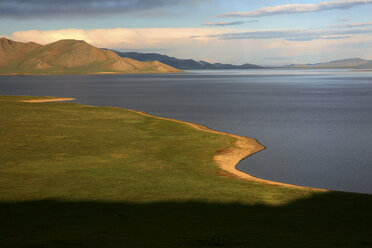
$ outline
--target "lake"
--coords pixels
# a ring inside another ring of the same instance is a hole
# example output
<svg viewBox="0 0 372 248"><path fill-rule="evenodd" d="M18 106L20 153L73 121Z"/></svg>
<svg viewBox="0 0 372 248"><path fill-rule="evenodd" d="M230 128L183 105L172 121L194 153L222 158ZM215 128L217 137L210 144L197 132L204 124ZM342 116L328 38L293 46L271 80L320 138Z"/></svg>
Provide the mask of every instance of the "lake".
<svg viewBox="0 0 372 248"><path fill-rule="evenodd" d="M372 194L372 71L358 72L346 70L284 70L235 70L195 71L179 74L101 75L67 76L0 76L0 95L43 95L63 97L75 97L79 103L93 105L114 106L144 111L157 115L203 124L214 129L255 138L268 148L240 162L238 166L240 170L261 178L293 184L337 190Z"/></svg>

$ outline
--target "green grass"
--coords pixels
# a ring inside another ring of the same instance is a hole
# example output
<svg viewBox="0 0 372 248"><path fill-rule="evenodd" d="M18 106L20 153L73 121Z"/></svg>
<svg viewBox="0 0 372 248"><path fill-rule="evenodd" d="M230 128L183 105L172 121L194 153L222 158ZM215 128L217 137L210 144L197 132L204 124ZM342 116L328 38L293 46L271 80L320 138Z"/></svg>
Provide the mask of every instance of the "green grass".
<svg viewBox="0 0 372 248"><path fill-rule="evenodd" d="M40 70L27 67L23 67L18 65L4 68L0 68L0 75L75 75L96 74L104 73L113 74L141 74L150 73L154 74L159 73L175 73L173 72L165 72L159 71L155 68L145 68L140 70L128 71L122 71L107 69L104 67L110 63L95 63L88 66L83 66L74 68L60 67L55 66L51 68L44 69L40 69Z"/></svg>
<svg viewBox="0 0 372 248"><path fill-rule="evenodd" d="M51 68L39 69L35 69L32 63L28 64L18 64L7 67L0 68L0 74L15 74L20 75L24 74L37 75L68 75L91 74L103 72L117 73L121 73L118 71L108 70L104 69L104 66L108 64L107 60L105 63L96 62L86 66L74 67L71 68L58 66L52 66ZM143 73L148 73L144 69ZM125 74L126 72L120 72Z"/></svg>
<svg viewBox="0 0 372 248"><path fill-rule="evenodd" d="M109 59L103 62L98 62L92 63L88 65L75 67L66 67L58 66L54 65L49 68L40 69L36 69L33 63L29 63L17 64L5 67L0 67L0 74L9 75L56 75L73 75L105 73L112 73L125 74L132 73L130 74L147 73L164 73L150 66L146 68L130 71L124 71L109 69L110 65L116 61L112 59ZM25 59L30 61L33 58L34 52Z"/></svg>
<svg viewBox="0 0 372 248"><path fill-rule="evenodd" d="M237 179L219 169L211 159L218 150L232 146L234 138L224 135L207 133L176 122L149 117L119 108L86 106L74 103L23 103L18 101L28 97L0 96L0 247L368 247L372 246L371 212L372 206L372 196L335 192L322 193L309 190L272 186Z"/></svg>

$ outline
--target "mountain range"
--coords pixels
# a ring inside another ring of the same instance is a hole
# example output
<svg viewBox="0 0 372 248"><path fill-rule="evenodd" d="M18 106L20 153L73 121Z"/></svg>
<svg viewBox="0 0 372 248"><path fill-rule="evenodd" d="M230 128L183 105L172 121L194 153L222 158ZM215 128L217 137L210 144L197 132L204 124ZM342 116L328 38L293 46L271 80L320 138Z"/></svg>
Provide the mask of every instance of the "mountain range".
<svg viewBox="0 0 372 248"><path fill-rule="evenodd" d="M13 41L5 38L0 38L0 74L80 74L103 73L174 73L183 70L210 69L247 69L264 68L257 65L249 64L237 65L217 63L211 63L203 61L196 61L192 59L180 59L155 53L119 52L111 50L97 48L81 40L61 40L45 45L41 45L34 42L30 42L26 43ZM372 68L372 60L367 60L359 58L351 58L323 63L309 64L294 64L275 68Z"/></svg>
<svg viewBox="0 0 372 248"><path fill-rule="evenodd" d="M101 49L95 47L82 40L62 40L46 45L42 45L32 42L25 43L13 41L5 38L0 38L0 74L78 74L101 73L166 73L181 72L180 70L157 61L147 62L138 61L130 58L123 58L114 52L109 50Z"/></svg>
<svg viewBox="0 0 372 248"><path fill-rule="evenodd" d="M115 51L119 56L130 58L141 61L153 61L155 60L179 69L184 70L223 69L248 69L271 68L355 68L372 67L372 60L367 60L359 58L352 58L332 61L323 63L307 64L294 64L277 67L264 67L252 64L247 64L239 65L216 63L211 63L204 61L198 61L191 59L181 59L160 54L156 53L149 53L127 52L123 52Z"/></svg>
<svg viewBox="0 0 372 248"><path fill-rule="evenodd" d="M179 59L177 58L155 53L149 53L127 52L123 52L113 51L122 57L129 58L141 61L158 61L173 67L183 70L211 69L252 69L261 68L260 66L252 64L235 65L229 64L215 63L211 63L204 61L196 61L192 59Z"/></svg>
<svg viewBox="0 0 372 248"><path fill-rule="evenodd" d="M303 68L355 68L372 67L372 60L367 60L359 58L348 58L350 59L337 60L329 62L312 64L294 64L285 66L283 67Z"/></svg>

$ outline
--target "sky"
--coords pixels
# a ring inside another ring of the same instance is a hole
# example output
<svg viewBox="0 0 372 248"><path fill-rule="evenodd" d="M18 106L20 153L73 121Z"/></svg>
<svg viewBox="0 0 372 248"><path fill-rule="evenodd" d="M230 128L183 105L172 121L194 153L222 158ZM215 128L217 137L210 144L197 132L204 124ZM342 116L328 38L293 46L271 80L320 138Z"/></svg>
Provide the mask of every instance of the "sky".
<svg viewBox="0 0 372 248"><path fill-rule="evenodd" d="M62 39L77 39L84 40L97 47L114 49L120 51L154 52L180 58L239 64L249 63L263 65L279 65L323 62L341 59L358 57L372 60L372 0L332 0L328 1L314 0L0 0L0 36L23 42L33 41L42 44L46 44Z"/></svg>

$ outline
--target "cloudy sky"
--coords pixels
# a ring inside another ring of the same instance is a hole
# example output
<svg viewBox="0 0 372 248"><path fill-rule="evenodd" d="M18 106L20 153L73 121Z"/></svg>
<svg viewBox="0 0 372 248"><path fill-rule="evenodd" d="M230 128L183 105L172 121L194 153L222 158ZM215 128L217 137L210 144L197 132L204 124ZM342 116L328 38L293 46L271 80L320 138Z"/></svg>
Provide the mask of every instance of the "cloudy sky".
<svg viewBox="0 0 372 248"><path fill-rule="evenodd" d="M125 51L155 52L177 57L228 63L253 63L263 65L278 65L294 63L312 63L354 57L372 59L372 0L333 0L329 1L311 0L110 0L0 0L0 35L19 41L33 41L43 44L66 38L83 39L96 46Z"/></svg>

